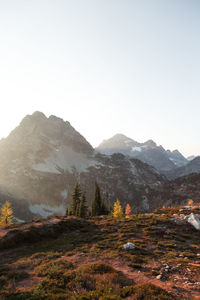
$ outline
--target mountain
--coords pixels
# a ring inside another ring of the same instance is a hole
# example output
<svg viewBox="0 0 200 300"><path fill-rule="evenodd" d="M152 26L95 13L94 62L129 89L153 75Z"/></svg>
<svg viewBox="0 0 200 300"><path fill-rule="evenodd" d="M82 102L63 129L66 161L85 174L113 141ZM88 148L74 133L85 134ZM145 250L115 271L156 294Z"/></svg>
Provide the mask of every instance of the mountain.
<svg viewBox="0 0 200 300"><path fill-rule="evenodd" d="M150 211L159 206L163 205L164 198L162 194L162 187L167 179L154 168L139 160L119 154L114 154L110 156L104 155L97 153L84 137L73 128L70 123L51 115L48 119L42 112L36 112L31 115L26 116L17 128L12 131L8 137L0 141L0 186L5 192L15 196L16 201L28 209L27 216L47 216L52 214L63 215L70 204L71 200L71 194L75 184L78 180L82 187L86 192L89 206L90 205L94 194L94 184L96 180L99 184L104 198L108 205L112 203L118 198L124 206L128 201L133 206L135 211ZM146 146L153 149L156 147L152 141L147 141Z"/></svg>
<svg viewBox="0 0 200 300"><path fill-rule="evenodd" d="M190 161L184 166L178 168L165 173L165 174L169 179L173 179L184 176L194 173L200 173L200 156L197 156L197 157Z"/></svg>
<svg viewBox="0 0 200 300"><path fill-rule="evenodd" d="M99 153L110 155L114 153L122 153L125 155L136 158L155 167L155 168L161 172L169 171L181 166L185 165L187 163L187 159L177 150L171 152L170 150L166 150L161 146L157 146L154 141L150 140L144 143L139 143L121 134L117 134L109 139L102 142L96 149Z"/></svg>
<svg viewBox="0 0 200 300"><path fill-rule="evenodd" d="M197 157L198 156L192 155L190 156L189 157L188 155L187 160L190 161Z"/></svg>

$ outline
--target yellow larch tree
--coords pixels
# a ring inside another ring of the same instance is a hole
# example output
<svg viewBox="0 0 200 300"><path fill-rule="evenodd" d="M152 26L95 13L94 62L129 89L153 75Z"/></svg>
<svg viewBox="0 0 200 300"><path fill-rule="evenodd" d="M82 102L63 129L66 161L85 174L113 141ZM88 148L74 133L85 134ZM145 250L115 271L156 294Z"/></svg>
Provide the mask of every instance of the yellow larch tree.
<svg viewBox="0 0 200 300"><path fill-rule="evenodd" d="M119 218L123 216L123 213L121 205L119 200L117 199L115 203L114 202L113 213L113 217L115 218Z"/></svg>
<svg viewBox="0 0 200 300"><path fill-rule="evenodd" d="M4 205L1 207L0 214L1 212L0 219L0 225L5 225L14 223L13 222L13 218L12 213L13 215L13 209L12 211L11 205L9 201L6 201Z"/></svg>

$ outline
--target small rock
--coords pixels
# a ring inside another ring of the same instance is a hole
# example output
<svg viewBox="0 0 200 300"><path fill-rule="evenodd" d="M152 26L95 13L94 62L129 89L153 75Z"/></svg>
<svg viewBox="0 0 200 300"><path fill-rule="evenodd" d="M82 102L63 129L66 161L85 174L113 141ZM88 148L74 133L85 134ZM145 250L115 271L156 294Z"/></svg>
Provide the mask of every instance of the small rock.
<svg viewBox="0 0 200 300"><path fill-rule="evenodd" d="M194 229L200 230L200 221L198 217L193 213L191 213L187 221L192 225L194 225L192 226L196 228Z"/></svg>
<svg viewBox="0 0 200 300"><path fill-rule="evenodd" d="M165 268L168 269L170 268L170 266L166 264L165 263Z"/></svg>
<svg viewBox="0 0 200 300"><path fill-rule="evenodd" d="M162 275L160 274L156 276L157 279L161 279L162 277Z"/></svg>
<svg viewBox="0 0 200 300"><path fill-rule="evenodd" d="M123 249L127 250L131 250L135 249L135 244L129 242L123 246Z"/></svg>

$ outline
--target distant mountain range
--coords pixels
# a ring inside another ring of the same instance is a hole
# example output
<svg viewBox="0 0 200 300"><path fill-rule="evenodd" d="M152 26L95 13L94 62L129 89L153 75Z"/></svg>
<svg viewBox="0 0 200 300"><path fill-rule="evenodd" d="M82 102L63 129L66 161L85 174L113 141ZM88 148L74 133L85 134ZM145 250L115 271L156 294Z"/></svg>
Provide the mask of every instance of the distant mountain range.
<svg viewBox="0 0 200 300"><path fill-rule="evenodd" d="M12 131L8 137L0 141L0 204L9 198L14 208L16 216L20 219L29 219L35 216L47 216L52 214L63 215L71 201L71 194L75 184L78 180L86 193L89 206L94 196L94 185L96 180L99 184L103 197L109 207L118 197L123 205L129 203L135 212L144 212L150 211L165 204L169 205L174 202L179 203L186 203L189 194L177 193L172 186L168 187L168 181L163 173L169 173L168 177L175 178L170 172L177 172L182 175L187 169L187 161L177 150L172 152L156 145L152 140L142 143L138 143L122 135L117 135L111 139L102 143L98 148L94 149L83 136L74 129L70 124L55 116L46 117L42 112L35 112L34 114L26 116L17 128ZM195 161L189 163L196 166ZM197 164L196 170L200 169Z"/></svg>
<svg viewBox="0 0 200 300"><path fill-rule="evenodd" d="M122 134L117 134L109 139L102 142L95 150L103 154L110 155L114 153L121 153L128 156L136 158L153 166L158 170L162 172L170 171L176 169L177 167L181 167L187 164L188 160L177 150L172 151L166 150L161 146L157 146L156 142L149 140L144 143L139 143L130 138L129 138Z"/></svg>

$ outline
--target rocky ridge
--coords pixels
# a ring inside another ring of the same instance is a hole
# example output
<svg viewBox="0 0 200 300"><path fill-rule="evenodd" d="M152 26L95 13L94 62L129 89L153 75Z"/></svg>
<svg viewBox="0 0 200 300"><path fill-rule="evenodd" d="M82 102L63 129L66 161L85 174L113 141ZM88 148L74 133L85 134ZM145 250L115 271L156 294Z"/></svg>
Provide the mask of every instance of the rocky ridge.
<svg viewBox="0 0 200 300"><path fill-rule="evenodd" d="M139 143L129 138L122 134L117 134L109 139L102 142L95 150L99 152L105 154L110 155L114 153L121 153L140 160L153 166L158 170L162 172L172 171L178 167L184 166L188 162L186 158L177 150L172 151L166 150L161 146L157 146L156 142L149 140L144 143Z"/></svg>

